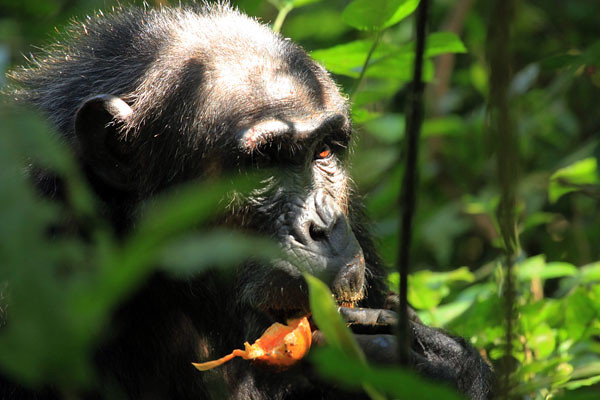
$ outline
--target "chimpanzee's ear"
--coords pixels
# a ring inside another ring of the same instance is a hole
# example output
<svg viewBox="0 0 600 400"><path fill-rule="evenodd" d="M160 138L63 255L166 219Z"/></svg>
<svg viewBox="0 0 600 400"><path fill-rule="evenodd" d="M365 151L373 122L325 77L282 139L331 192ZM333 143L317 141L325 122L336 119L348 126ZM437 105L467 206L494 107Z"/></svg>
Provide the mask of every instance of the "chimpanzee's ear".
<svg viewBox="0 0 600 400"><path fill-rule="evenodd" d="M75 133L79 141L84 162L90 167L92 172L112 187L123 189L132 189L133 167L130 156L133 145L123 140L121 128L126 120L132 113L131 107L120 98L112 95L103 94L86 99L76 113L75 122Z"/></svg>

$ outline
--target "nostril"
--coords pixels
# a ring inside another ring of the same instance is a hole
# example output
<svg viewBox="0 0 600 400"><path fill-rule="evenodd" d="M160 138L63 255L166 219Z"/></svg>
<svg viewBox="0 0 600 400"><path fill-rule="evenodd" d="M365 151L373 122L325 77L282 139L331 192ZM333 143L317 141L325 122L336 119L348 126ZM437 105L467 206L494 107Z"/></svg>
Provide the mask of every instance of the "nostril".
<svg viewBox="0 0 600 400"><path fill-rule="evenodd" d="M309 234L311 238L315 241L322 241L326 239L327 237L327 230L322 227L317 226L315 223L311 223L309 227Z"/></svg>

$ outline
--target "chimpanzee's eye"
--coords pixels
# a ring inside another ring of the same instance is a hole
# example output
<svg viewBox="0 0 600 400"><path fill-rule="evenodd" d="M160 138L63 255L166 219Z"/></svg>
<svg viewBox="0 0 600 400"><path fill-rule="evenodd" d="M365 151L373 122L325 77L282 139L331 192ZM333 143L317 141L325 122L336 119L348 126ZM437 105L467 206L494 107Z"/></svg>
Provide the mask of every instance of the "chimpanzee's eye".
<svg viewBox="0 0 600 400"><path fill-rule="evenodd" d="M316 154L315 158L318 159L324 159L329 158L332 154L332 152L330 148L327 144L322 144Z"/></svg>

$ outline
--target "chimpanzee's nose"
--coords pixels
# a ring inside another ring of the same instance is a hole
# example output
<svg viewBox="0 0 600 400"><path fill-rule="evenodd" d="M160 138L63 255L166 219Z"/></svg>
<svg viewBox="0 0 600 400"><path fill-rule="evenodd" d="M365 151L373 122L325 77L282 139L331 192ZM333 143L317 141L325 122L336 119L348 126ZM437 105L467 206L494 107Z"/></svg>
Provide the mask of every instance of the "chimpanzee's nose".
<svg viewBox="0 0 600 400"><path fill-rule="evenodd" d="M314 209L307 221L309 237L315 242L324 241L329 241L332 246L332 250L339 250L335 247L342 247L344 243L348 240L348 236L350 231L345 217L333 200L324 190L318 190L314 196Z"/></svg>
<svg viewBox="0 0 600 400"><path fill-rule="evenodd" d="M299 228L303 243L310 252L316 255L315 260L319 260L318 265L312 265L312 270L331 287L334 294L346 297L360 294L364 281L365 262L362 250L353 232L349 221L333 198L325 190L319 190L314 193L312 201L307 202L310 206L305 210L304 217L299 221Z"/></svg>

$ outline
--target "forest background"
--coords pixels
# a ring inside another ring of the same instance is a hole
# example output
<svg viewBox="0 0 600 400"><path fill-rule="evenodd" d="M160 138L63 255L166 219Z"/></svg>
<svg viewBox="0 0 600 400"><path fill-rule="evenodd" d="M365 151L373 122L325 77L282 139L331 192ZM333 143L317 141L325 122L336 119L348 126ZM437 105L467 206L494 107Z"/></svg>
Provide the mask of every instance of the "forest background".
<svg viewBox="0 0 600 400"><path fill-rule="evenodd" d="M585 0L516 0L510 18L510 39L505 43L511 75L506 87L514 143L510 150L514 165L502 165L497 142L489 128L490 62L496 49L486 38L497 20L493 1L431 0L424 77L428 81L418 163L420 174L414 227L408 297L424 322L468 338L500 371L510 371L510 379L503 389L510 398L543 399L554 397L600 399L600 148L600 2ZM126 249L115 249L107 238L92 244L74 241L49 242L42 227L65 211L37 198L19 171L27 158L70 177L76 212L93 214L93 202L64 148L48 138L48 129L39 117L3 104L0 108L0 289L0 309L9 308L12 322L0 332L0 367L29 386L50 382L70 393L92 379L88 353L109 312L148 274L150 260L140 260L140 249L157 240L141 232ZM328 69L351 99L356 138L351 156L351 174L373 220L379 249L389 268L390 289L398 287L397 261L400 219L399 197L404 168L405 111L414 60L414 12L419 0L269 0L244 0L233 3L297 42ZM4 72L25 62L28 54L51 42L68 23L117 4L109 0L0 0L0 88L5 84ZM200 244L178 239L178 215L167 211L163 219L149 218L146 226L162 228L170 244L150 257L168 257L179 250L178 273L190 273L190 264L208 265L216 260L180 252L194 244L242 258L253 247L251 242L207 235ZM497 211L503 194L502 169L515 171L508 185L515 192L514 220L518 241L513 253L513 311L506 313L507 250ZM409 380L400 392L381 380L381 371L350 363L349 373L332 361L323 371L346 384L371 385L382 394L400 398L415 383L396 370L386 371ZM107 285L98 284L96 273L84 261L91 258L107 264L129 265L134 272L124 278L108 267ZM83 304L93 295L106 299L90 311L71 304ZM506 347L507 318L511 319L511 346ZM151 6L168 5L177 1L153 0ZM58 275L53 273L65 265L79 265ZM410 398L432 398L415 389ZM174 199L184 205L197 197Z"/></svg>

